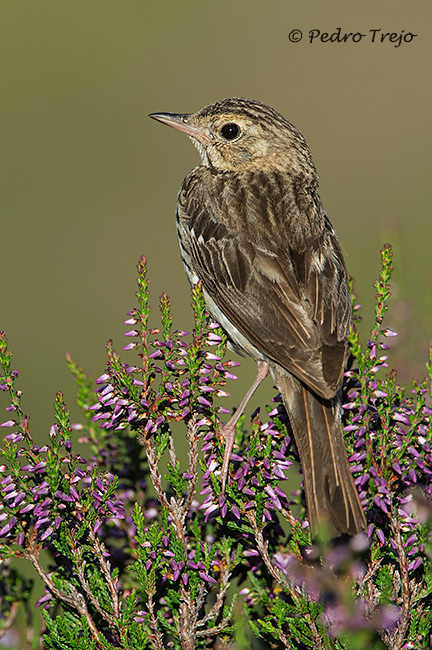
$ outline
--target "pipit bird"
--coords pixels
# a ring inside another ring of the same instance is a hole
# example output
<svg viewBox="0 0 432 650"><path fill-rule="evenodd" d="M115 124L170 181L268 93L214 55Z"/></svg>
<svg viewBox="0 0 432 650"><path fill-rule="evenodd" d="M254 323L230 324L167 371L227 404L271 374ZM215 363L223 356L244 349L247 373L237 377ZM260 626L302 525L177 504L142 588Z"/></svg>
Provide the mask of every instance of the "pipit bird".
<svg viewBox="0 0 432 650"><path fill-rule="evenodd" d="M273 109L257 101L239 98L228 98L214 103L193 114L154 113L150 117L188 134L201 156L201 163L184 180L177 202L177 231L183 263L191 285L201 281L208 312L223 326L232 347L251 356L257 363L257 377L230 421L219 429L226 441L221 477L224 490L234 441L236 424L248 401L262 380L270 373L283 398L297 445L303 472L307 507L312 533L316 533L321 522L325 522L332 535L355 534L365 529L366 522L348 464L341 426L341 415L337 392L341 388L348 351L347 335L352 317L345 263L336 234L322 206L318 190L318 176L307 144L300 131Z"/></svg>

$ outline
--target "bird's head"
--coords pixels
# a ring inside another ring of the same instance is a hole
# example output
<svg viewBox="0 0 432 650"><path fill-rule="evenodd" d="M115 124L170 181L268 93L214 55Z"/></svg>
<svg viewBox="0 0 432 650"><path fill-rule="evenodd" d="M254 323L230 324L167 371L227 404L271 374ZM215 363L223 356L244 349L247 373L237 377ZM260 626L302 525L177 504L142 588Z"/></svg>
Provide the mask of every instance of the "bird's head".
<svg viewBox="0 0 432 650"><path fill-rule="evenodd" d="M251 169L277 168L285 171L289 169L294 172L315 172L309 148L302 134L288 121L273 109L257 101L240 98L229 98L210 104L197 112L189 114L154 113L149 116L185 133L192 139L201 156L202 164L224 171L241 171Z"/></svg>

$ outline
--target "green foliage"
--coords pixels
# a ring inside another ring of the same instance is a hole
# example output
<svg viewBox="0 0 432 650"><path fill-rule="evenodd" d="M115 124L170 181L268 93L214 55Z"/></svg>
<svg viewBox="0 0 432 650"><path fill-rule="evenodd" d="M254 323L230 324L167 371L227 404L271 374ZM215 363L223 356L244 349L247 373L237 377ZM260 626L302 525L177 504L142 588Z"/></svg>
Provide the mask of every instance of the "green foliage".
<svg viewBox="0 0 432 650"><path fill-rule="evenodd" d="M430 648L432 635L432 543L430 534L432 457L430 387L432 356L428 362L429 379L404 390L394 372L383 373L387 366L387 340L395 334L382 326L390 297L391 249L387 245L381 253L382 271L376 284L377 302L370 339L364 346L354 326L349 334L353 358L344 389L344 425L351 466L368 519L368 534L345 540L330 540L324 533L312 542L300 490L286 494L299 460L283 406L269 407L264 418L256 410L248 432L240 419L225 495L218 479L224 447L218 432L219 399L225 396L235 362L224 359L227 339L219 326L209 321L200 284L193 288L194 331L175 330L168 295L160 297L161 330L151 327L145 257L138 264L137 306L128 313L125 353L135 357L127 363L108 341L106 370L95 385L69 356L66 361L77 383L77 400L84 422L72 425L62 393L56 394L54 424L42 448L33 443L5 336L0 334L1 390L9 397L0 484L0 552L3 563L0 578L0 629L12 624L19 606L28 612L32 586L11 563L11 559L31 561L47 591L41 600L44 647L51 650L94 649L269 648L348 650ZM187 459L176 454L180 436L190 445ZM73 452L78 431L89 457ZM41 561L43 549L50 561ZM359 312L353 295L354 314Z"/></svg>

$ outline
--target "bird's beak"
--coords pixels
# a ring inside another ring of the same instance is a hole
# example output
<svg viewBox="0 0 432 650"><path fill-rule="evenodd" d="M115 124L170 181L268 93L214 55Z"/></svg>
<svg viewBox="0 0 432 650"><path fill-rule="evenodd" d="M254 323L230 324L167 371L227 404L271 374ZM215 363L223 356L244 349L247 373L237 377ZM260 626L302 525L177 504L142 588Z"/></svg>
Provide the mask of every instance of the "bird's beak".
<svg viewBox="0 0 432 650"><path fill-rule="evenodd" d="M190 124L190 120L191 114L158 113L153 113L148 116L162 123L172 127L185 133L191 137L197 140L206 147L210 142L210 138L204 130Z"/></svg>

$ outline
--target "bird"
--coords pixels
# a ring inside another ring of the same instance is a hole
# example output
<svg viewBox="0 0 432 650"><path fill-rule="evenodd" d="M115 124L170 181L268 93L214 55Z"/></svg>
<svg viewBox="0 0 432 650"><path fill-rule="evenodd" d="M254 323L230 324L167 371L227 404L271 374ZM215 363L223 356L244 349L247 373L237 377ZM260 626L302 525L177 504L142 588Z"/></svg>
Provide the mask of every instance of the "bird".
<svg viewBox="0 0 432 650"><path fill-rule="evenodd" d="M225 442L224 458L220 475L223 493L227 482L237 423L247 403L260 383L270 374L280 393L290 421L303 472L307 511L312 537L325 529L333 538L360 533L366 528L366 520L348 462L341 421L340 391L349 354L348 334L353 317L345 262L339 241L320 200L318 175L306 140L298 129L274 109L256 100L235 97L216 101L193 113L151 113L150 117L187 135L198 150L202 162L185 177L178 196L176 213L177 233L183 264L191 286L201 281L207 312L223 327L231 348L252 357L257 362L257 374L249 390L228 423L219 427Z"/></svg>

